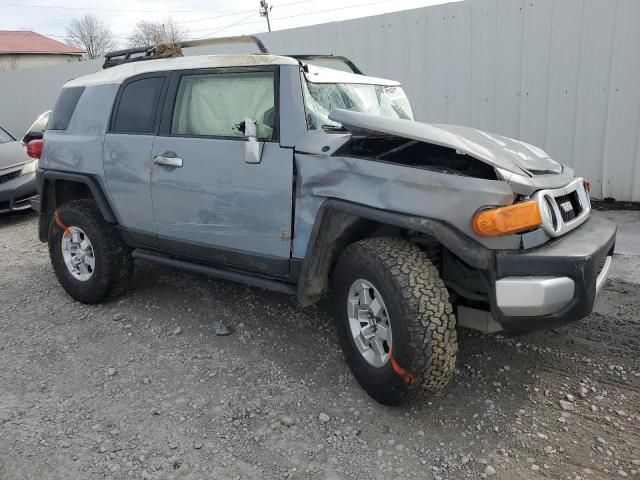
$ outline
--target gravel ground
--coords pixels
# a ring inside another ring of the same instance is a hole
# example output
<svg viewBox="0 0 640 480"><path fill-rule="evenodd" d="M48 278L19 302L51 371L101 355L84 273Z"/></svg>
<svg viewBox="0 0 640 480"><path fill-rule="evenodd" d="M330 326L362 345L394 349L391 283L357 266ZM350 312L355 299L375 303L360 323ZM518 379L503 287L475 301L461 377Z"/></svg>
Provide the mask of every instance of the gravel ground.
<svg viewBox="0 0 640 480"><path fill-rule="evenodd" d="M96 307L73 302L57 283L50 267L46 246L36 241L36 215L26 214L0 218L0 479L176 478L193 479L314 478L424 478L428 479L505 478L601 479L640 476L640 285L616 280L609 283L590 318L563 329L515 337L488 336L462 330L457 374L443 393L422 403L394 409L375 404L358 386L344 364L327 306L299 309L293 298L141 262L137 263L131 289L125 297ZM230 337L214 336L210 322L221 319L236 330Z"/></svg>

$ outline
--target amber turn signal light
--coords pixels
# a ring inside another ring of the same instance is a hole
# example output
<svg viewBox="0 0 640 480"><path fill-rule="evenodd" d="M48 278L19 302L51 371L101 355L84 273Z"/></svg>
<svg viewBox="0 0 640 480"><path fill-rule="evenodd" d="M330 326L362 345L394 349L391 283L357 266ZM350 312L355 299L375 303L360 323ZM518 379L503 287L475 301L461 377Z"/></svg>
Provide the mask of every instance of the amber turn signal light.
<svg viewBox="0 0 640 480"><path fill-rule="evenodd" d="M472 226L475 233L481 236L497 236L515 233L531 229L542 225L542 219L539 207L537 201L528 201L503 207L479 211L473 218Z"/></svg>

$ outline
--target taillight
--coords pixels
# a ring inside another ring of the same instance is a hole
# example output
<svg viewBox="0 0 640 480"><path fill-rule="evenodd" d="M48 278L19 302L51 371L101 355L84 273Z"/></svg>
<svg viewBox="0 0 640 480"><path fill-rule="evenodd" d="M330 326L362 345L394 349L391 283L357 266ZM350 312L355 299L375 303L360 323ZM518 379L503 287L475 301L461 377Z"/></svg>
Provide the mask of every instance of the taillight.
<svg viewBox="0 0 640 480"><path fill-rule="evenodd" d="M33 158L37 159L41 158L44 146L44 139L35 139L28 142L27 147L27 155Z"/></svg>
<svg viewBox="0 0 640 480"><path fill-rule="evenodd" d="M479 211L474 217L472 224L474 231L481 236L496 236L510 234L525 231L542 225L542 219L539 207L537 201L528 201L503 207Z"/></svg>

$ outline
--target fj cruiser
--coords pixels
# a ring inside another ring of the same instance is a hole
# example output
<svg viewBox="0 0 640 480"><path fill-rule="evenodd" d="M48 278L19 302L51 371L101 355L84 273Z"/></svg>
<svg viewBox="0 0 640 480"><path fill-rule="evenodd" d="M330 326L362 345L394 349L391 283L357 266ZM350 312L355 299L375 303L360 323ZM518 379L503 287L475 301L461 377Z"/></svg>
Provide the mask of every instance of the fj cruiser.
<svg viewBox="0 0 640 480"><path fill-rule="evenodd" d="M520 141L466 127L414 122L410 104L399 82L366 76L347 58L326 57L344 62L352 72L318 66L322 56L270 55L257 38L236 37L226 41L253 40L262 53L179 57L152 49L127 50L108 55L104 70L69 81L62 89L41 144L31 150L42 149L37 176L40 205L39 238L48 243L53 268L63 288L79 302L96 303L124 292L136 258L292 294L306 307L328 292L334 306L340 344L357 381L373 398L385 404L396 404L415 394L443 389L453 374L457 350L456 324L489 332L500 330L515 332L546 328L583 318L590 313L610 268L616 233L615 226L590 213L589 183L536 147Z"/></svg>

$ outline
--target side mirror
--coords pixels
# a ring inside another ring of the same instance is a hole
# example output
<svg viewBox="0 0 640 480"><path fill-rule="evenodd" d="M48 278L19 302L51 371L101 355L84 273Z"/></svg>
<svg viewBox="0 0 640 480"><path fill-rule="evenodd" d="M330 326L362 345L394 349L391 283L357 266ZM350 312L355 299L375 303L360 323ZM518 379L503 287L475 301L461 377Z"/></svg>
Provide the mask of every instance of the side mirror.
<svg viewBox="0 0 640 480"><path fill-rule="evenodd" d="M257 164L260 163L262 154L263 142L258 141L258 125L256 120L247 117L243 122L244 130L244 136L247 140L245 143L245 163Z"/></svg>
<svg viewBox="0 0 640 480"><path fill-rule="evenodd" d="M51 111L46 111L38 117L21 139L22 145L27 145L30 141L34 140L38 140L43 139L44 131L48 122Z"/></svg>
<svg viewBox="0 0 640 480"><path fill-rule="evenodd" d="M250 118L246 118L243 122L244 128L244 136L247 138L258 138L258 125L256 120Z"/></svg>

